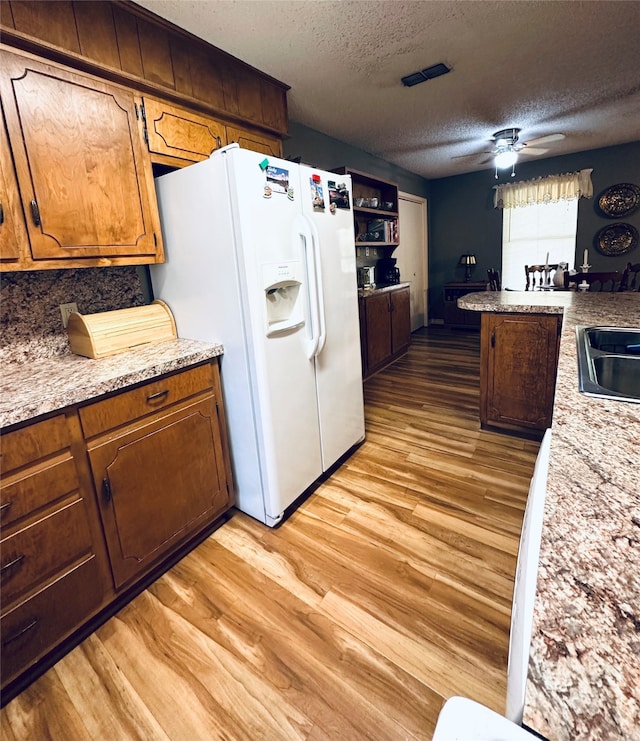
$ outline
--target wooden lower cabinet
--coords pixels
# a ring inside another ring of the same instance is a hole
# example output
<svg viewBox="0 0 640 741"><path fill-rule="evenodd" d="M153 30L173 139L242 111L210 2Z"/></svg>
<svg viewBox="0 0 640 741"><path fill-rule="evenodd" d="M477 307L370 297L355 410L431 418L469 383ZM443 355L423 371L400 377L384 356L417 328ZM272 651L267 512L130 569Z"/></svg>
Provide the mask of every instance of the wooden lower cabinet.
<svg viewBox="0 0 640 741"><path fill-rule="evenodd" d="M38 663L88 622L119 599L128 599L129 589L218 519L233 503L230 463L218 365L215 361L196 366L85 405L71 407L51 418L2 432L3 469L0 484L2 687L23 684L38 675Z"/></svg>
<svg viewBox="0 0 640 741"><path fill-rule="evenodd" d="M363 366L363 377L367 377L403 354L408 348L410 340L410 290L407 285L400 288L376 292L360 298L361 325L361 335Z"/></svg>
<svg viewBox="0 0 640 741"><path fill-rule="evenodd" d="M108 566L92 489L83 454L83 445L76 417L62 413L49 419L29 425L2 435L3 467L0 484L1 608L2 686L6 685L44 656L51 648L69 636L89 617L97 613L105 604L111 591Z"/></svg>
<svg viewBox="0 0 640 741"><path fill-rule="evenodd" d="M219 408L211 376L212 366L201 366L210 376L188 401L153 409L154 400L171 400L171 384L181 382L169 377L155 384L146 396L152 414L128 422L115 430L108 429L88 443L88 451L116 589L143 574L170 549L214 520L231 506L232 502L225 469ZM109 400L116 408L130 404L126 392Z"/></svg>
<svg viewBox="0 0 640 741"><path fill-rule="evenodd" d="M548 314L482 313L481 327L480 414L482 426L499 427L507 430L525 432L541 432L551 426L561 325L561 316Z"/></svg>

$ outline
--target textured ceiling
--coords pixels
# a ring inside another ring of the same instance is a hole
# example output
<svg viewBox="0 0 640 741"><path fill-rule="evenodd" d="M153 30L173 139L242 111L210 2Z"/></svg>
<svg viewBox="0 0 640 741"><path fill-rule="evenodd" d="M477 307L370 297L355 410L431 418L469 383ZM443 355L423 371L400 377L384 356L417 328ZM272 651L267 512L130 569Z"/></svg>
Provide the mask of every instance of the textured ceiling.
<svg viewBox="0 0 640 741"><path fill-rule="evenodd" d="M522 129L520 139L525 141L554 133L565 133L565 139L548 145L546 157L640 140L640 2L557 0L453 0L138 0L142 6L291 86L288 96L290 119L364 150L429 179L491 168L486 155L465 156L491 150L491 134L508 126ZM399 78L442 61L453 69L449 74L407 89Z"/></svg>

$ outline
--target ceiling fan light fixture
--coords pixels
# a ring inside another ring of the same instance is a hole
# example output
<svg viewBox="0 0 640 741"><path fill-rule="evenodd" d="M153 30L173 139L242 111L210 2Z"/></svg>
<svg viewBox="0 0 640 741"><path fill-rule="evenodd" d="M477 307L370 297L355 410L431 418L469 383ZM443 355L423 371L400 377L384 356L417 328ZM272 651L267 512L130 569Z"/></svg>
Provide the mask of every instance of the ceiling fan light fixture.
<svg viewBox="0 0 640 741"><path fill-rule="evenodd" d="M518 159L518 153L512 146L508 145L496 153L494 162L496 169L506 169L514 166Z"/></svg>
<svg viewBox="0 0 640 741"><path fill-rule="evenodd" d="M445 63L438 63L420 71L415 72L401 78L402 84L407 87L411 87L418 84L445 74L451 70Z"/></svg>

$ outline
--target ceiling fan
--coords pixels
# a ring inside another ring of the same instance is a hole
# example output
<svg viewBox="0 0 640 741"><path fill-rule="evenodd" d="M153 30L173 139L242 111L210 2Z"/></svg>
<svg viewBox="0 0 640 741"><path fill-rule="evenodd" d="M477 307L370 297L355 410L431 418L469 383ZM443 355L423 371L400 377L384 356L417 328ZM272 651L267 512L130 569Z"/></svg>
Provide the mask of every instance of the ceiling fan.
<svg viewBox="0 0 640 741"><path fill-rule="evenodd" d="M500 130L493 135L491 140L494 145L493 149L471 155L463 155L455 158L478 156L489 153L491 157L480 162L480 164L486 164L493 161L496 169L496 178L498 169L512 168L512 176L515 175L515 166L519 154L538 156L548 153L549 149L539 145L544 145L563 140L566 136L561 133L551 134L525 141L521 141L519 137L521 129L513 127Z"/></svg>

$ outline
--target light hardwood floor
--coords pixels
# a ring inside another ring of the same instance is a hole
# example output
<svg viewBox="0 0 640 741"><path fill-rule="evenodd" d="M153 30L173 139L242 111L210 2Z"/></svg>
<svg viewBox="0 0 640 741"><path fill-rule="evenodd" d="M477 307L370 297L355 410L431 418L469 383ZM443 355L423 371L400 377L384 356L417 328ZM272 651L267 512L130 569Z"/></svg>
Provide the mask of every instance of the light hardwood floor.
<svg viewBox="0 0 640 741"><path fill-rule="evenodd" d="M503 712L511 596L519 532L538 443L479 430L479 334L436 329L417 332L408 355L365 383L367 440L280 528L270 530L240 512L1 711L1 739L74 741L135 739L285 741L430 740L441 705L446 697L461 693Z"/></svg>

